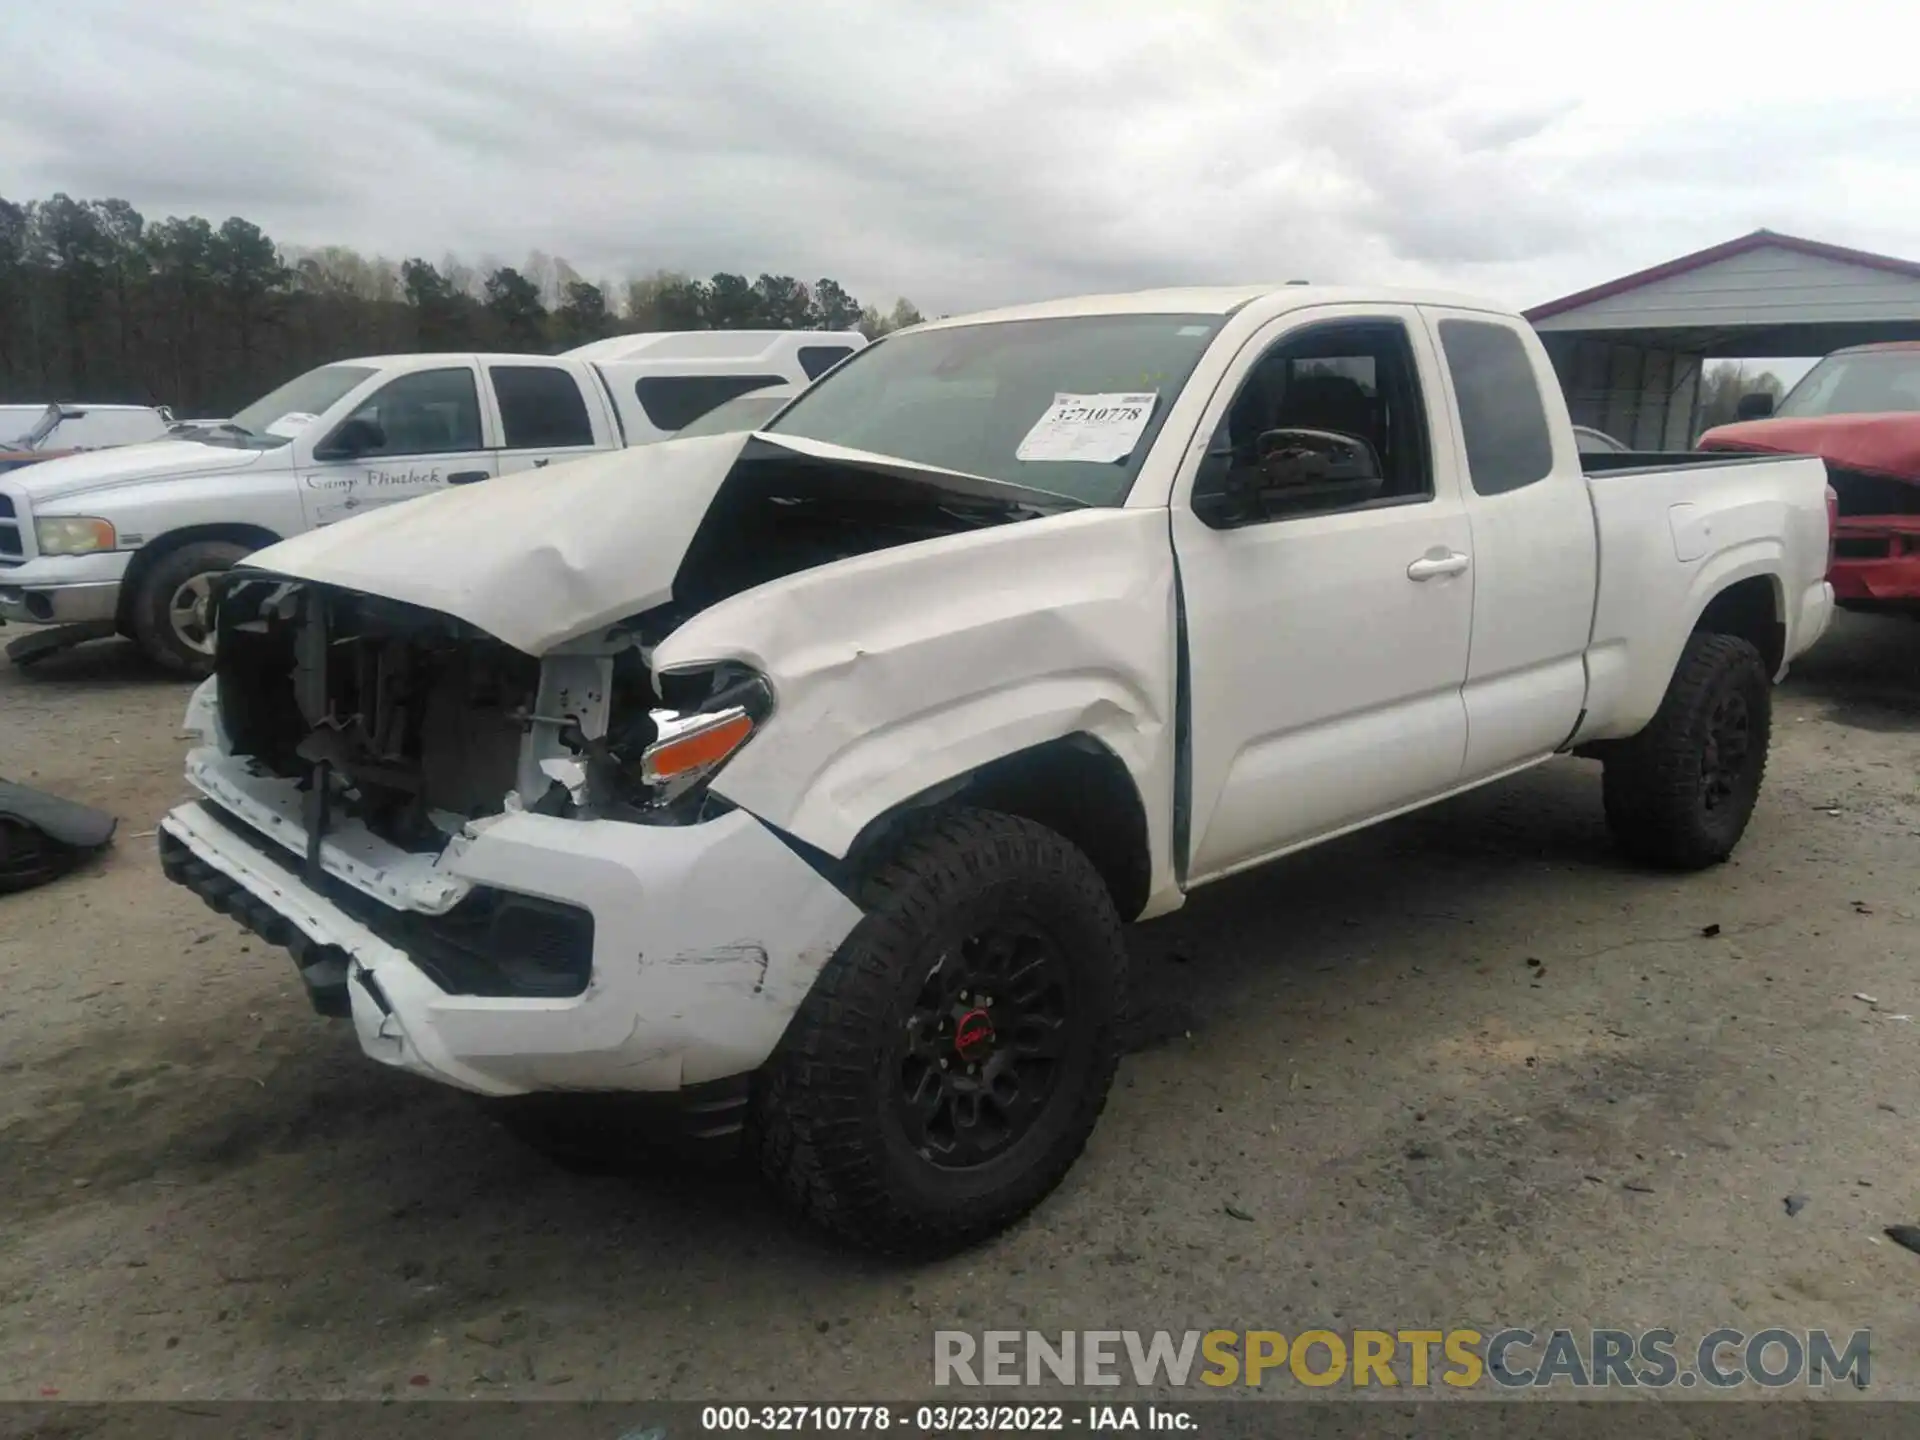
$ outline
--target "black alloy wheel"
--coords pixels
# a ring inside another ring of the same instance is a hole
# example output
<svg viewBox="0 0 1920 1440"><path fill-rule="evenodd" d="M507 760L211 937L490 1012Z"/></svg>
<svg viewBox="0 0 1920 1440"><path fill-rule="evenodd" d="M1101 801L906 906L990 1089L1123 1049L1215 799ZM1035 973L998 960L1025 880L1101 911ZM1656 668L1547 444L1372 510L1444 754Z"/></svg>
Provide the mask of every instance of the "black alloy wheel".
<svg viewBox="0 0 1920 1440"><path fill-rule="evenodd" d="M897 1068L896 1114L907 1143L933 1165L955 1169L978 1166L1005 1152L1029 1131L1055 1091L1074 1018L1071 978L1056 941L1033 918L1011 913L963 939L939 958L927 975L907 1021Z"/></svg>

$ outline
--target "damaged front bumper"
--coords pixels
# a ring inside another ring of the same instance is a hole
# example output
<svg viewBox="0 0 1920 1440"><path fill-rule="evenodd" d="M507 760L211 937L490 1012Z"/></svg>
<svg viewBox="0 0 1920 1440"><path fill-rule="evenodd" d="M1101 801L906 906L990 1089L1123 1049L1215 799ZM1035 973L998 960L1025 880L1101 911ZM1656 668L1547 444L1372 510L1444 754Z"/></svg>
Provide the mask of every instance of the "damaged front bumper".
<svg viewBox="0 0 1920 1440"><path fill-rule="evenodd" d="M1850 608L1920 610L1920 515L1889 515L1885 516L1842 516L1834 531L1835 560L1830 577L1839 603Z"/></svg>
<svg viewBox="0 0 1920 1440"><path fill-rule="evenodd" d="M114 619L117 615L123 575L131 558L131 552L122 551L70 556L28 558L24 562L9 560L6 544L0 542L0 620L23 624L61 624ZM0 517L0 527L12 526L14 522Z"/></svg>
<svg viewBox="0 0 1920 1440"><path fill-rule="evenodd" d="M260 788L246 762L208 749L195 752L189 774L207 799L182 805L163 818L158 839L166 873L293 954L318 1008L351 1017L363 1050L376 1060L481 1094L503 1096L550 1090L677 1091L753 1071L767 1059L820 970L861 917L857 907L760 821L738 809L690 826L653 826L512 812L473 826L441 854L396 871L388 856L331 835L315 860L304 864L305 836L271 793L246 793ZM482 895L496 907L478 931L461 916ZM553 981L569 974L569 947L580 949L576 986Z"/></svg>

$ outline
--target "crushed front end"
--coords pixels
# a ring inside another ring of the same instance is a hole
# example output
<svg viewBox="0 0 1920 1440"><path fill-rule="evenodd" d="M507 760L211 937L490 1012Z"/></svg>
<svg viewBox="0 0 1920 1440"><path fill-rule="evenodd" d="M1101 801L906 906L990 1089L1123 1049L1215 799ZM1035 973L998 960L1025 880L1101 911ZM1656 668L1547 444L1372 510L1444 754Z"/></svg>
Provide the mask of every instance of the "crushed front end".
<svg viewBox="0 0 1920 1440"><path fill-rule="evenodd" d="M1846 608L1920 614L1920 479L1905 479L1838 466L1829 461L1829 481L1837 496L1832 579L1837 602Z"/></svg>
<svg viewBox="0 0 1920 1440"><path fill-rule="evenodd" d="M234 572L219 607L218 669L189 705L187 778L201 796L166 816L158 838L167 875L292 954L316 1009L350 1018L371 1057L474 1091L498 1096L547 1089L674 1091L747 1075L764 1061L820 968L859 918L859 910L777 833L710 794L706 782L771 718L775 696L760 677L729 663L657 678L643 621L597 631L536 659L446 614L354 591L247 570Z"/></svg>

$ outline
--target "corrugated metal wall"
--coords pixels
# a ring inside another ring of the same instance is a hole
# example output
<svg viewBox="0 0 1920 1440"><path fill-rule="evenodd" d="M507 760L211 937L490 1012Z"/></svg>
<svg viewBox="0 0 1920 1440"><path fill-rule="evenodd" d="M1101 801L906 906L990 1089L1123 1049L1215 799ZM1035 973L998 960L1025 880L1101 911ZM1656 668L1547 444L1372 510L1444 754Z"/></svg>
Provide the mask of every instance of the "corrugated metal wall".
<svg viewBox="0 0 1920 1440"><path fill-rule="evenodd" d="M1692 445L1704 357L1632 345L1550 335L1542 336L1564 392L1574 423L1601 430L1633 448L1644 450L1685 450Z"/></svg>
<svg viewBox="0 0 1920 1440"><path fill-rule="evenodd" d="M1883 269L1806 253L1779 244L1763 246L1639 285L1543 320L1544 330L1593 331L1739 327L1758 328L1850 322L1870 324L1920 320L1920 278Z"/></svg>

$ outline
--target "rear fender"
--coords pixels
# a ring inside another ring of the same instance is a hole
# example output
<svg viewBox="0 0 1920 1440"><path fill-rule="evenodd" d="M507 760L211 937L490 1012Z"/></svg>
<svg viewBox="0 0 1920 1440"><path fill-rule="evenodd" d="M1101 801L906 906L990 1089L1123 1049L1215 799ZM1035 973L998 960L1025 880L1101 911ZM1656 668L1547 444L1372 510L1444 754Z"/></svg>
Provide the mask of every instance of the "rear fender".
<svg viewBox="0 0 1920 1440"><path fill-rule="evenodd" d="M1655 609L1661 598L1652 594L1640 616L1638 636L1623 633L1597 640L1589 652L1588 722L1575 737L1578 744L1630 737L1645 727L1658 711L1687 642L1716 598L1744 581L1766 578L1772 597L1772 619L1783 624L1787 611L1782 576L1786 564L1785 548L1778 538L1756 537L1730 545L1701 562L1666 615L1680 614L1683 622L1674 624Z"/></svg>

